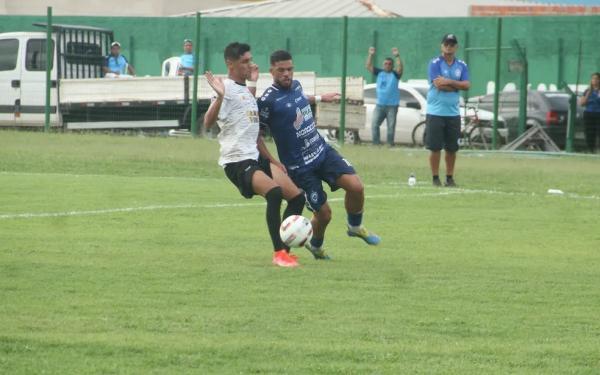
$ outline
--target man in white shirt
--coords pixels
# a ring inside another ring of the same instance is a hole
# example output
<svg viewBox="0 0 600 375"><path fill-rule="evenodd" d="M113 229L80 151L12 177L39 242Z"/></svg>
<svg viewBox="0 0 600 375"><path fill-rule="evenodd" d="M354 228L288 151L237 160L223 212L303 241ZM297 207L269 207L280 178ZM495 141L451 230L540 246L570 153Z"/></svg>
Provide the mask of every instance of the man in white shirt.
<svg viewBox="0 0 600 375"><path fill-rule="evenodd" d="M288 203L283 219L291 215L301 215L305 201L304 193L293 184L282 164L277 161L260 158L257 143L263 139L259 137L259 116L255 95L258 76L258 67L253 63L249 44L234 42L225 47L224 56L228 71L228 78L224 80L213 76L211 72L206 72L205 76L216 94L204 118L204 125L208 129L217 121L221 130L218 136L220 147L219 165L223 167L227 176L245 198L250 198L255 195L262 195L267 201L266 215L269 232L274 247L273 264L284 267L295 267L299 265L296 256L289 253L289 249L282 241L279 234L279 229L281 222L281 207L282 199L286 199Z"/></svg>

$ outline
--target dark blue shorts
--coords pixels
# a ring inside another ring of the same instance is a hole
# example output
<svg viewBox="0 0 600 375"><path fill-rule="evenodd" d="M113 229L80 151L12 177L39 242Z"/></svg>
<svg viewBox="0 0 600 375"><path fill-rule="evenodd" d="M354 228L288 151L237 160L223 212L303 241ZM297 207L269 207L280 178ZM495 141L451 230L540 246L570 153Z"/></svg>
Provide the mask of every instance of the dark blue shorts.
<svg viewBox="0 0 600 375"><path fill-rule="evenodd" d="M335 181L341 176L345 174L355 175L356 173L352 165L335 150L331 147L326 147L325 154L323 160L310 169L294 171L288 171L290 177L297 186L304 190L306 197L306 203L309 210L314 211L319 211L321 207L327 200L327 195L323 188L322 181L326 182L330 187L331 191L337 191L339 188Z"/></svg>

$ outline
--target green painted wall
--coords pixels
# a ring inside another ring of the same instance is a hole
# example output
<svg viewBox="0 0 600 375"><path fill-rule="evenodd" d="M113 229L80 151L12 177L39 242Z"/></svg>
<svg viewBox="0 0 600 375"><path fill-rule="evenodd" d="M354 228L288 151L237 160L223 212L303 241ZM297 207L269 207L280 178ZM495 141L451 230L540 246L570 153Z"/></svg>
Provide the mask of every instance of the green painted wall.
<svg viewBox="0 0 600 375"><path fill-rule="evenodd" d="M263 72L267 70L269 53L276 49L289 47L294 57L296 69L316 71L321 76L340 76L342 19L312 19L202 18L201 59L202 69L210 69L219 73L224 73L222 50L227 43L235 40L249 42L252 46L255 59ZM428 61L438 53L441 36L448 32L457 33L461 47L458 57L465 57L465 43L473 47L495 47L496 18L419 18L373 19L362 18L349 20L349 75L362 75L369 79L364 67L367 48L376 41L378 66L393 46L399 47L405 64L405 79L426 79ZM556 83L559 76L559 38L564 40L563 54L564 76L568 82L575 83L576 79L578 42L582 39L583 51L581 82L587 82L591 72L600 70L600 50L597 46L600 16L555 17L511 17L503 19L503 45L508 46L513 38L528 50L530 82L535 86L539 83ZM97 26L113 29L117 40L122 43L124 55L132 58L139 75L159 75L161 60L181 53L182 40L195 36L195 18L74 17L55 17L53 22ZM482 93L488 81L493 80L494 51L478 51L469 53L468 59L473 83L472 94ZM0 32L37 30L31 23L45 21L44 16L0 16ZM502 53L502 83L519 80L517 74L508 72L508 60L517 58L515 52L508 50Z"/></svg>

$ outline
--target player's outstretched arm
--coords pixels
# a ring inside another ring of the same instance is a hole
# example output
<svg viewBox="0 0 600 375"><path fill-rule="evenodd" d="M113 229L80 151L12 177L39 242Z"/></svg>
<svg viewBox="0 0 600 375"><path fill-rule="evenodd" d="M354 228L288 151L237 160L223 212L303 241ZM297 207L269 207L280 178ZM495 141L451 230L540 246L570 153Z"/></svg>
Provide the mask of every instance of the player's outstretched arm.
<svg viewBox="0 0 600 375"><path fill-rule="evenodd" d="M247 81L247 85L248 89L253 96L257 96L256 95L257 88L256 85L259 75L259 68L257 64L252 63L250 66L250 77Z"/></svg>
<svg viewBox="0 0 600 375"><path fill-rule="evenodd" d="M321 101L326 102L332 102L341 98L341 94L334 92L330 92L332 93L327 93L320 95L313 96L309 96L308 99L310 104L315 104Z"/></svg>
<svg viewBox="0 0 600 375"><path fill-rule="evenodd" d="M204 125L206 129L210 129L214 124L217 120L218 116L224 96L225 90L224 84L221 78L214 77L210 70L205 73L206 80L215 92L217 96L212 102L207 111L204 117Z"/></svg>

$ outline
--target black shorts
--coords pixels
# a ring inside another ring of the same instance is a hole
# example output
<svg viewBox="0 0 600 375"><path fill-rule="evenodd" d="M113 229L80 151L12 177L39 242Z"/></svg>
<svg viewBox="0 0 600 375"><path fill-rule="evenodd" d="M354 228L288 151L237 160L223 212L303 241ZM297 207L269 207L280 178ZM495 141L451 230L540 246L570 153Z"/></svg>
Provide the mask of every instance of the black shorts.
<svg viewBox="0 0 600 375"><path fill-rule="evenodd" d="M439 151L443 149L449 152L457 152L459 148L459 144L461 124L461 116L440 116L427 114L426 119L426 148L432 151Z"/></svg>
<svg viewBox="0 0 600 375"><path fill-rule="evenodd" d="M271 173L270 164L268 160L259 157L258 161L251 159L245 160L238 162L226 164L224 169L226 175L233 184L237 187L241 194L243 196L248 199L252 198L255 194L252 184L252 180L253 174L257 171L262 171L270 177L272 177Z"/></svg>

